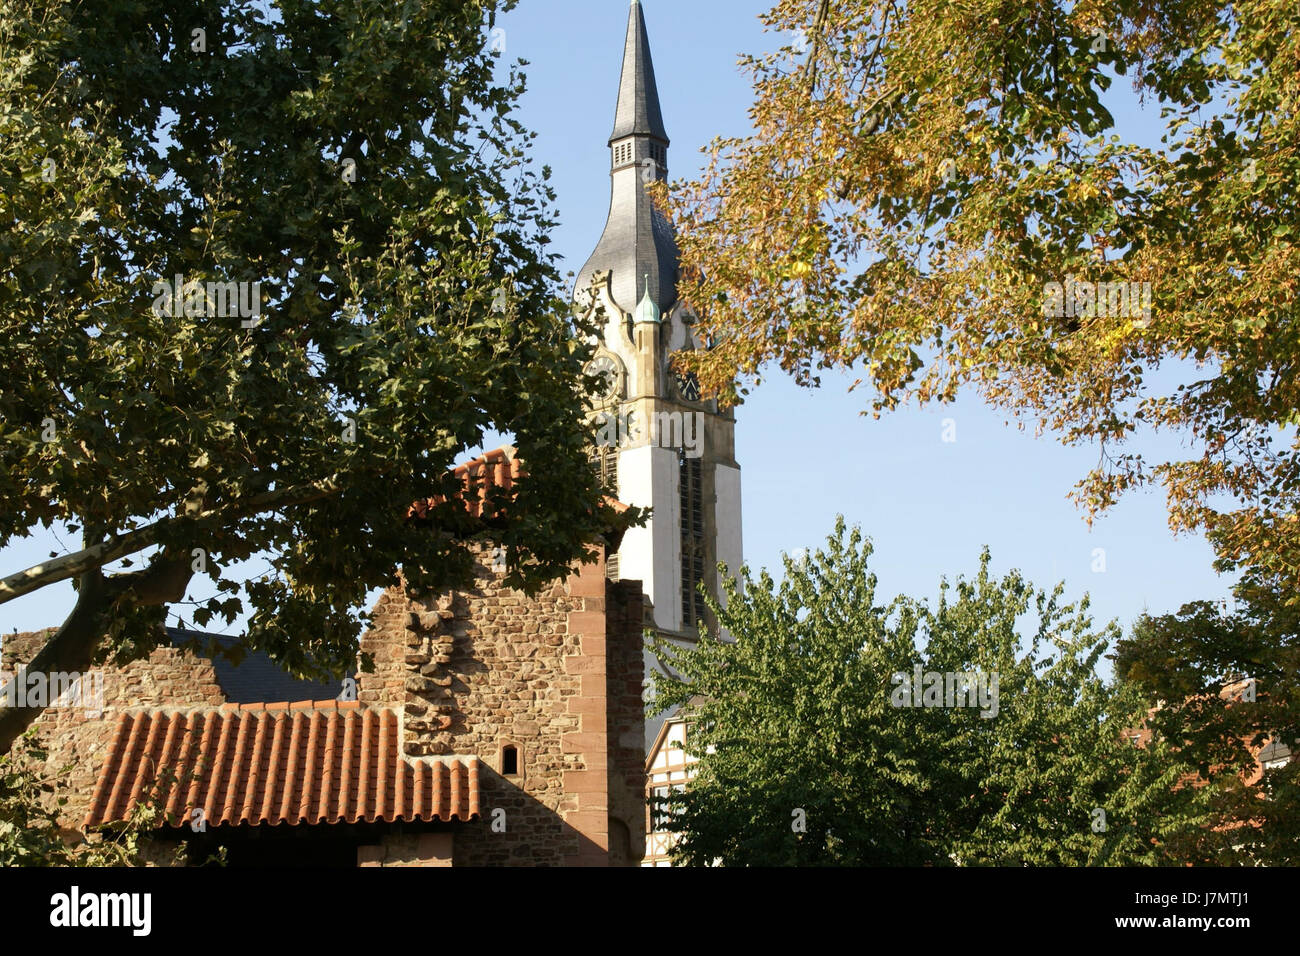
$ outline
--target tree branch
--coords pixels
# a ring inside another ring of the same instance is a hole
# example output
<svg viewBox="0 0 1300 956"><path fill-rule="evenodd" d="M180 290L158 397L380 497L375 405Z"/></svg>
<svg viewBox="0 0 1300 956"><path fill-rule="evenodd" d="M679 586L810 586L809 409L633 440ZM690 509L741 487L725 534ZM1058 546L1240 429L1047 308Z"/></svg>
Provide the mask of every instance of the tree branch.
<svg viewBox="0 0 1300 956"><path fill-rule="evenodd" d="M822 31L828 14L829 0L822 0L813 27L812 48L809 59L809 72L808 95L811 100L815 92L818 57Z"/></svg>
<svg viewBox="0 0 1300 956"><path fill-rule="evenodd" d="M156 544L165 532L188 523L198 524L219 520L226 520L314 501L337 494L342 488L337 474L321 481L255 495L244 502L221 508L162 519L150 525L122 534L113 535L101 543L32 567L0 580L0 604L59 581L85 574L121 558Z"/></svg>
<svg viewBox="0 0 1300 956"><path fill-rule="evenodd" d="M57 633L47 641L29 662L25 662L13 679L18 680L26 673L55 674L84 674L90 669L96 648L106 629L108 612L119 599L128 594L135 604L155 606L181 600L194 573L185 553L155 555L147 568L127 574L115 575L106 579L98 569L83 575L76 605ZM45 706L3 707L4 695L0 693L0 753L8 752L14 742L54 700L47 696Z"/></svg>
<svg viewBox="0 0 1300 956"><path fill-rule="evenodd" d="M84 673L92 662L94 649L104 632L104 614L111 605L106 580L97 569L83 575L76 605L58 631L25 666L26 672L55 673ZM8 752L17 738L28 728L46 708L40 707L0 707L0 753Z"/></svg>

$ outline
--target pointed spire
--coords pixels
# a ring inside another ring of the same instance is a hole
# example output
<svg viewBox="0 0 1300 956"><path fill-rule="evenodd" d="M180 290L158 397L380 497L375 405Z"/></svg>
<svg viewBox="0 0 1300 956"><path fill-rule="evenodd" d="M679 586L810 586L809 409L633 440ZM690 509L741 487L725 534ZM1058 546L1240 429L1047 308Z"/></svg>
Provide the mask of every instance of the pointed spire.
<svg viewBox="0 0 1300 956"><path fill-rule="evenodd" d="M629 16L615 126L609 142L633 135L647 135L668 143L668 137L663 123L645 22L639 0L632 0Z"/></svg>
<svg viewBox="0 0 1300 956"><path fill-rule="evenodd" d="M679 256L670 222L653 206L646 191L647 171L653 171L656 178L666 177L668 142L661 115L646 27L639 2L632 2L627 33L614 136L610 141L610 207L605 229L594 251L576 277L575 292L585 291L596 277L607 272L609 294L617 308L626 314L635 312L638 302L638 278L649 274L650 301L663 314L676 306Z"/></svg>

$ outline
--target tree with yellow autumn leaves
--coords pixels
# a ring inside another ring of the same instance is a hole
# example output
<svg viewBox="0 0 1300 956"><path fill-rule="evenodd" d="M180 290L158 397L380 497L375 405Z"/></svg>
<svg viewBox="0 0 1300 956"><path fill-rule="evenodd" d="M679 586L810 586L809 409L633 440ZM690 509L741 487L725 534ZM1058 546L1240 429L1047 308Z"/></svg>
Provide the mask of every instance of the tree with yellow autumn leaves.
<svg viewBox="0 0 1300 956"><path fill-rule="evenodd" d="M1216 549L1221 569L1253 568L1286 581L1291 601L1300 600L1300 451L1295 428L1300 386L1297 323L1300 154L1300 10L1293 0L1079 0L781 0L763 21L794 40L778 52L744 61L756 80L752 135L715 141L702 177L658 193L673 215L683 259L683 295L697 313L708 349L684 358L707 388L734 402L771 366L814 386L823 370L852 370L877 415L907 400L943 401L972 386L991 404L1072 444L1097 444L1100 461L1073 492L1090 516L1139 486L1163 487L1174 531L1203 530ZM1131 82L1154 129L1144 145L1118 137L1111 91ZM1170 430L1185 438L1182 460L1152 460L1133 440L1148 429Z"/></svg>

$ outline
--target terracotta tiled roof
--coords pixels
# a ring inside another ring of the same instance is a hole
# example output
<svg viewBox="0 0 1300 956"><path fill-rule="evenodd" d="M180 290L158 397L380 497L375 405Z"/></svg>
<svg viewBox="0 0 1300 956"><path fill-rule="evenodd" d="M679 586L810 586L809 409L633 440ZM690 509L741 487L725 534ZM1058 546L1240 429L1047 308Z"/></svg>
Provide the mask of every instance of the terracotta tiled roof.
<svg viewBox="0 0 1300 956"><path fill-rule="evenodd" d="M474 517L482 517L489 496L503 492L509 493L523 472L515 450L512 446L506 446L486 453L455 468L452 473L463 481L468 510ZM408 511L408 516L424 517L429 509L445 501L442 496L416 501Z"/></svg>
<svg viewBox="0 0 1300 956"><path fill-rule="evenodd" d="M479 760L463 756L444 763L407 761L399 752L401 732L396 710L364 708L357 702L314 702L234 705L184 712L156 710L122 714L96 785L85 826L125 820L162 774L161 787L172 781L163 803L175 827L193 822L193 809L203 809L202 821L212 825L469 820L479 816Z"/></svg>
<svg viewBox="0 0 1300 956"><path fill-rule="evenodd" d="M513 446L505 446L486 453L456 467L452 473L463 481L468 512L475 517L484 517L484 510L490 496L511 492L519 478L526 474ZM446 500L442 495L416 501L408 511L408 517L425 517L430 510ZM605 503L619 514L627 511L629 506L610 496L605 496Z"/></svg>

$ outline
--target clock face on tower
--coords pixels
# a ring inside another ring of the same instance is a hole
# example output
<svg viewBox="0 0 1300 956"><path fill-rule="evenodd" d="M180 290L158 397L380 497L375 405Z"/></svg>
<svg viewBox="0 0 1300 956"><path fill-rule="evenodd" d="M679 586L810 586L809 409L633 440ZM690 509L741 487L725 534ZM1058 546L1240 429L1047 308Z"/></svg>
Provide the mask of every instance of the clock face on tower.
<svg viewBox="0 0 1300 956"><path fill-rule="evenodd" d="M610 355L601 355L589 362L584 368L584 374L590 377L600 377L602 382L597 394L600 400L605 401L615 398L620 394L621 376L618 364Z"/></svg>
<svg viewBox="0 0 1300 956"><path fill-rule="evenodd" d="M700 398L700 389L697 377L691 372L684 372L673 371L673 379L678 392L682 399L692 402L698 402Z"/></svg>

